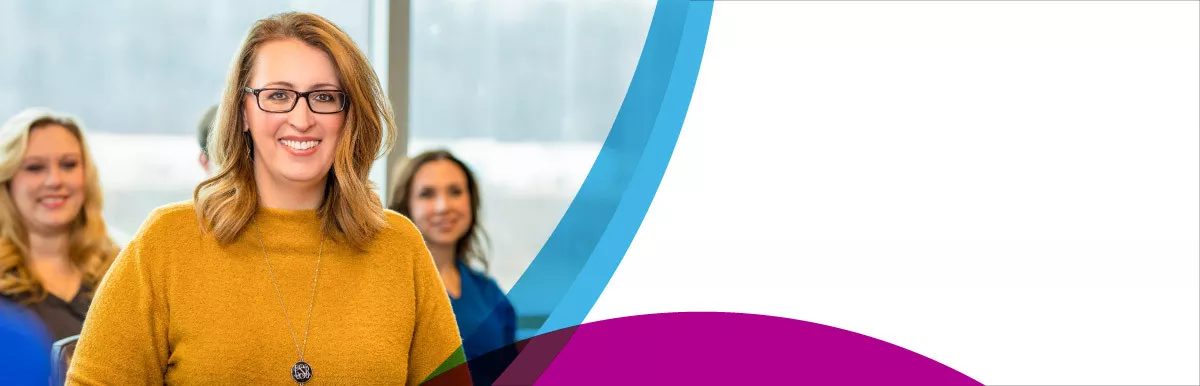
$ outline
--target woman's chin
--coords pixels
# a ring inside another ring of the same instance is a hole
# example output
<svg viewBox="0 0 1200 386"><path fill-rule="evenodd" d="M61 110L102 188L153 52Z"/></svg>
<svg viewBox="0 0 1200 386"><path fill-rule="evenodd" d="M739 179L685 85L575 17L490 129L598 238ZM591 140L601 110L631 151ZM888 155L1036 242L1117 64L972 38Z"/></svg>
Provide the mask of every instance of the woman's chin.
<svg viewBox="0 0 1200 386"><path fill-rule="evenodd" d="M32 230L45 233L46 232L60 232L69 231L71 226L75 219L75 216L39 216L39 217L28 223Z"/></svg>
<svg viewBox="0 0 1200 386"><path fill-rule="evenodd" d="M309 170L303 170L294 172L285 173L281 176L290 183L297 185L310 185L323 182L328 175L328 173L322 173Z"/></svg>
<svg viewBox="0 0 1200 386"><path fill-rule="evenodd" d="M458 237L438 232L430 232L426 237L427 243L431 247L454 247L457 243Z"/></svg>

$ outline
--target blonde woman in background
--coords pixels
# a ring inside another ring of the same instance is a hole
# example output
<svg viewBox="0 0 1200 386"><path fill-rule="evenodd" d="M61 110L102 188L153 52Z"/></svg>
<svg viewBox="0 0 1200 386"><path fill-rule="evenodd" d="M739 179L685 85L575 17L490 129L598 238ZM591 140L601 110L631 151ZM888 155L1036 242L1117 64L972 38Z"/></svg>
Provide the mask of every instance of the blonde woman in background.
<svg viewBox="0 0 1200 386"><path fill-rule="evenodd" d="M68 115L41 108L31 108L16 114L0 128L0 233L0 300L21 304L36 313L56 340L79 334L92 300L93 292L118 252L118 248L109 237L101 214L103 201L97 170L91 157L80 121Z"/></svg>
<svg viewBox="0 0 1200 386"><path fill-rule="evenodd" d="M296 384L415 385L427 379L448 359L451 366L465 361L451 305L417 227L401 215L384 209L368 178L371 164L391 144L396 131L389 104L366 57L343 31L321 16L289 12L260 20L251 27L231 66L207 151L220 170L196 188L194 200L156 209L115 263L99 290L68 375L67 385L239 384L272 385ZM471 382L465 366L449 374Z"/></svg>

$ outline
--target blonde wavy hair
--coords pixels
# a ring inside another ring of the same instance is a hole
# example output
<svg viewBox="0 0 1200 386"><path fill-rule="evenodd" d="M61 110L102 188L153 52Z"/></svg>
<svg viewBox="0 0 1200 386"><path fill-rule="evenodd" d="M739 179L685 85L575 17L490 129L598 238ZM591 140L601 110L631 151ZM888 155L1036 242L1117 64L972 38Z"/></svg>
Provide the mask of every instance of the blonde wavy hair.
<svg viewBox="0 0 1200 386"><path fill-rule="evenodd" d="M0 192L0 295L18 299L25 303L35 303L44 300L47 295L37 275L32 272L26 262L30 252L28 231L9 191L11 181L19 170L27 149L29 136L33 130L51 125L59 125L71 132L80 143L85 182L83 207L72 225L68 250L70 261L82 273L84 283L94 288L101 280L120 250L108 235L102 216L103 199L98 174L85 138L83 125L77 118L42 108L29 108L15 115L0 128L0 182L4 187Z"/></svg>
<svg viewBox="0 0 1200 386"><path fill-rule="evenodd" d="M325 190L325 197L317 210L325 234L361 250L386 224L382 200L373 191L376 185L369 180L370 167L374 161L388 152L395 141L396 129L391 106L370 63L346 33L326 19L313 14L289 12L274 15L258 21L251 27L231 65L209 141L209 151L220 172L202 183L193 191L197 215L201 223L222 244L230 243L248 226L259 206L253 166L252 141L239 130L245 126L243 111L249 100L245 91L260 46L269 41L295 39L323 51L330 57L349 101L346 118Z"/></svg>

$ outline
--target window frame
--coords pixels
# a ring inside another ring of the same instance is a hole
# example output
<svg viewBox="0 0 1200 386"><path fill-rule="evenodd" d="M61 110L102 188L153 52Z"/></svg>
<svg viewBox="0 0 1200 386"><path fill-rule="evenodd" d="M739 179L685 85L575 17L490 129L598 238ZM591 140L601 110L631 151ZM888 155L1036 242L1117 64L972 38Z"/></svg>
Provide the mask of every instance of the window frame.
<svg viewBox="0 0 1200 386"><path fill-rule="evenodd" d="M371 0L371 59L392 107L397 131L394 145L385 157L375 163L378 168L383 161L384 179L385 183L380 194L385 208L392 198L392 190L396 183L397 163L408 156L409 130L410 51L411 0Z"/></svg>

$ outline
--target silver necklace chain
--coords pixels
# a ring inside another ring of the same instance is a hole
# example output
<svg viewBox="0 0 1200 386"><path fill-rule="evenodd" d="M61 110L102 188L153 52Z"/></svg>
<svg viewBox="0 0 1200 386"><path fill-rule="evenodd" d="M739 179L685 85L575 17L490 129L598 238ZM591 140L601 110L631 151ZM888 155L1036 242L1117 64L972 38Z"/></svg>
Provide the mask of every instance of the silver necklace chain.
<svg viewBox="0 0 1200 386"><path fill-rule="evenodd" d="M263 242L262 233L260 228L255 221L255 228L258 234L258 238L263 252L264 259L267 264L275 291L280 302L291 334L299 356L299 360L303 363L304 353L306 348L309 329L311 325L311 318L314 304L320 265L323 248L324 237L322 236L318 254L318 258L312 286L312 294L310 300L310 308L308 314L304 336L303 347L298 340L294 332L294 328L291 322L282 296L279 288Z"/></svg>

